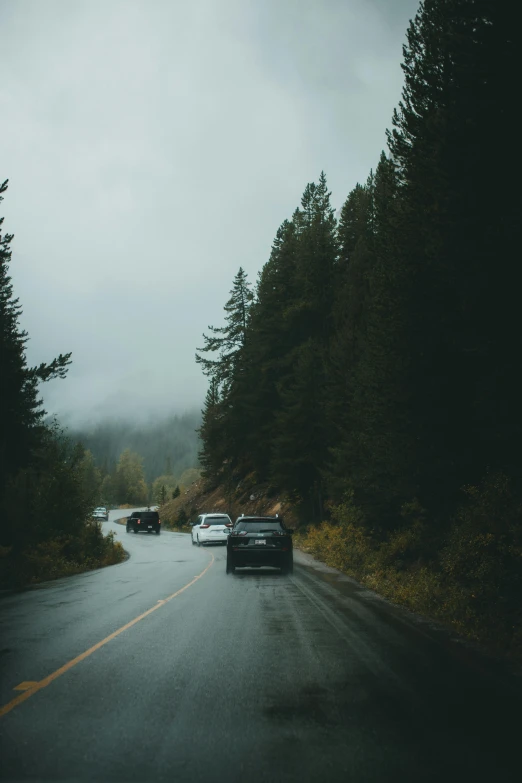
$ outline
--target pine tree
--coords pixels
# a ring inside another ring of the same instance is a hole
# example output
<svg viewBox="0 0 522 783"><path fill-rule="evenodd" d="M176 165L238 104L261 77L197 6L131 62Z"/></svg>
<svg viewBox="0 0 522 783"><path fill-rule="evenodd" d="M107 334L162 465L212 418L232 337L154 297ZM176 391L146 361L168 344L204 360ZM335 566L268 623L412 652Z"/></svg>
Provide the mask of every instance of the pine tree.
<svg viewBox="0 0 522 783"><path fill-rule="evenodd" d="M307 520L320 520L323 510L323 484L322 469L328 456L322 399L325 372L324 355L319 341L310 340L300 346L294 357L295 365L291 380L279 388L282 405L275 419L271 466L273 483L286 489L294 499L301 502L301 512Z"/></svg>
<svg viewBox="0 0 522 783"><path fill-rule="evenodd" d="M248 424L243 397L241 393L243 380L245 375L245 349L247 338L250 313L253 300L253 295L245 272L241 267L234 279L230 298L224 307L226 326L218 328L210 326L211 337L204 335L204 347L199 351L209 354L217 354L217 358L211 360L196 353L196 361L202 365L203 372L211 378L211 384L203 413L203 423L199 432L203 442L203 448L200 458L207 477L216 477L223 464L226 455L228 467L227 476L231 480L231 471L236 462L244 455L243 435Z"/></svg>
<svg viewBox="0 0 522 783"><path fill-rule="evenodd" d="M338 250L336 224L324 173L320 175L319 184L310 183L305 189L300 208L293 216L296 236L294 296L291 309L287 310L287 319L294 339L284 359L285 370L276 387L282 402L275 418L271 469L275 484L280 478L282 487L298 495L303 501L304 513L321 514L323 499L322 472L328 451L329 430L325 407L324 390L327 374L325 358L329 349L333 328L333 301ZM306 426L313 437L302 431Z"/></svg>
<svg viewBox="0 0 522 783"><path fill-rule="evenodd" d="M354 472L357 461L358 427L359 423L354 406L354 397L356 393L356 370L363 349L364 331L364 317L369 299L368 278L374 259L372 250L369 213L372 200L373 176L364 187L357 184L342 207L338 226L339 258L336 270L336 289L332 304L334 332L329 351L327 377L324 391L326 411L330 435L329 444L330 455L325 464L325 472L328 482L329 491L336 499L340 499L345 491L356 484Z"/></svg>
<svg viewBox="0 0 522 783"><path fill-rule="evenodd" d="M295 284L296 268L296 234L293 222L285 220L278 231L272 247L270 258L261 271L258 281L255 300L251 309L247 341L244 354L244 374L241 383L236 384L235 391L242 396L244 413L249 425L243 432L243 445L250 458L259 480L268 479L275 418L280 406L278 386L289 371L289 359L291 352L299 337L295 332L294 314L297 303Z"/></svg>
<svg viewBox="0 0 522 783"><path fill-rule="evenodd" d="M38 463L38 451L47 438L47 430L43 423L44 412L38 393L38 382L65 377L71 354L61 355L50 363L31 368L27 366L26 353L28 334L19 327L21 307L18 299L14 297L12 283L8 272L11 259L11 243L14 235L1 233L4 218L0 218L0 435L0 501L3 497L9 477L13 478L19 470ZM7 189L7 180L0 185L0 201L4 200L2 195Z"/></svg>
<svg viewBox="0 0 522 783"><path fill-rule="evenodd" d="M196 362L202 365L204 374L217 380L220 385L227 389L238 369L241 354L245 341L250 308L253 300L253 295L244 270L240 268L234 279L230 298L224 306L226 326L222 327L208 326L212 336L203 335L204 347L197 350L205 354L217 354L217 358L213 359L206 358L200 354L196 353Z"/></svg>
<svg viewBox="0 0 522 783"><path fill-rule="evenodd" d="M90 450L85 450L81 462L81 469L83 482L83 486L85 494L90 499L93 506L98 504L100 497L100 490L102 482L101 472L96 466L94 458Z"/></svg>
<svg viewBox="0 0 522 783"><path fill-rule="evenodd" d="M305 189L301 203L301 209L296 211L293 221L296 227L298 241L296 271L296 284L300 308L298 312L300 331L300 341L304 342L309 339L319 339L326 349L332 331L332 304L335 287L335 273L338 249L337 244L336 223L324 172L321 172L318 184L310 183Z"/></svg>
<svg viewBox="0 0 522 783"><path fill-rule="evenodd" d="M165 485L163 484L161 488L160 499L160 504L163 505L166 503L167 493L167 491Z"/></svg>
<svg viewBox="0 0 522 783"><path fill-rule="evenodd" d="M219 384L216 378L211 378L202 413L202 423L198 431L202 446L198 457L203 468L203 474L206 479L216 482L226 458L225 441L223 422L223 403L219 389Z"/></svg>

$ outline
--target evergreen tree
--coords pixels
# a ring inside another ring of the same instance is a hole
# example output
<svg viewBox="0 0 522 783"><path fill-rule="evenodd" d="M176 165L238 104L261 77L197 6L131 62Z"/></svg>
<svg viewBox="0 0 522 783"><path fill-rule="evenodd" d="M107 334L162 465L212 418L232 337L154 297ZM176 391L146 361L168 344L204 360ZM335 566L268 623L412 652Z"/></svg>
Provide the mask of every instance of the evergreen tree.
<svg viewBox="0 0 522 783"><path fill-rule="evenodd" d="M336 334L331 350L327 391L330 415L333 422L332 455L326 471L330 489L338 499L347 489L355 491L356 502L365 507L369 519L382 525L388 519L392 524L402 503L416 491L412 483L412 445L408 419L407 356L404 352L408 344L403 316L404 294L408 285L400 258L396 252L397 183L394 164L383 153L375 174L370 176L366 184L364 202L359 188L350 195L343 211L340 225L342 277L335 306ZM364 213L352 209L357 201L364 204Z"/></svg>
<svg viewBox="0 0 522 783"><path fill-rule="evenodd" d="M225 306L225 327L209 327L212 333L210 337L204 335L204 346L201 351L208 354L217 354L217 358L212 359L196 354L196 361L202 365L204 373L210 377L211 384L205 403L202 426L198 432L203 442L203 447L200 457L206 476L215 478L222 467L226 456L228 467L227 476L231 477L231 471L236 460L244 454L244 444L242 440L245 429L245 414L243 397L241 393L242 384L245 374L245 348L253 296L245 271L241 267L234 279L230 297Z"/></svg>
<svg viewBox="0 0 522 783"><path fill-rule="evenodd" d="M203 335L204 347L197 350L205 354L218 354L216 359L206 358L200 354L196 353L196 362L202 365L204 374L214 379L227 390L234 376L238 372L241 353L245 342L250 307L254 298L244 270L240 268L234 279L230 298L224 307L226 325L222 327L208 326L211 336Z"/></svg>
<svg viewBox="0 0 522 783"><path fill-rule="evenodd" d="M359 412L355 411L354 398L356 391L356 370L363 351L365 309L369 300L368 276L374 260L372 249L369 210L374 197L370 191L373 186L373 177L365 186L357 184L342 207L338 226L339 258L336 270L336 290L332 305L334 325L334 333L328 356L328 372L324 392L330 435L330 456L325 465L325 474L328 480L329 490L337 500L356 483L353 472L357 463L356 453L359 441L357 432Z"/></svg>
<svg viewBox="0 0 522 783"><path fill-rule="evenodd" d="M308 184L302 198L301 209L296 211L293 220L297 234L295 292L292 310L288 314L294 336L294 344L285 358L287 371L278 383L281 405L275 419L273 446L272 474L274 478L282 472L283 460L293 464L294 468L283 476L282 486L301 497L315 513L320 513L323 501L322 472L328 449L329 429L325 406L324 390L327 374L325 358L329 348L333 327L333 300L338 250L336 224L324 173L320 174L319 184ZM301 429L306 426L313 435L311 439Z"/></svg>
<svg viewBox="0 0 522 783"><path fill-rule="evenodd" d="M304 342L311 338L320 340L326 349L329 342L332 326L332 303L335 287L335 275L338 250L337 243L336 223L324 172L321 172L318 184L311 183L306 186L301 202L301 209L297 210L293 219L296 229L298 242L296 270L297 304L299 311L300 342Z"/></svg>
<svg viewBox="0 0 522 783"><path fill-rule="evenodd" d="M294 223L287 220L279 228L272 247L270 258L261 271L257 286L256 297L251 310L248 339L245 352L245 378L241 389L248 425L244 430L245 444L259 479L268 479L276 416L281 404L278 388L289 371L292 350L301 337L296 328L295 312L298 305L296 285L296 233Z"/></svg>
<svg viewBox="0 0 522 783"><path fill-rule="evenodd" d="M296 501L301 501L303 515L310 520L321 518L323 510L323 482L322 471L327 455L322 396L325 373L323 352L319 341L310 340L300 346L298 352L294 354L295 366L291 381L279 388L282 404L275 423L271 466L273 483L287 490Z"/></svg>
<svg viewBox="0 0 522 783"><path fill-rule="evenodd" d="M4 218L0 218L0 446L0 502L4 496L7 483L21 470L37 464L38 456L47 440L47 429L43 424L44 411L38 393L38 384L55 378L63 378L70 363L70 354L61 355L50 363L31 368L27 364L26 355L27 333L19 328L21 306L18 299L14 297L9 268L13 235L1 233ZM7 189L7 180L0 185L0 201L4 200L2 195ZM8 524L4 514L1 518Z"/></svg>
<svg viewBox="0 0 522 783"><path fill-rule="evenodd" d="M86 496L90 498L93 506L97 505L100 501L100 492L102 481L101 472L96 466L94 458L92 454L89 450L85 450L81 462L81 467L83 486Z"/></svg>
<svg viewBox="0 0 522 783"><path fill-rule="evenodd" d="M11 520L23 520L23 524L11 524L4 536L4 543L13 547L13 556L29 550L40 542L67 537L79 540L85 528L85 523L96 501L91 488L85 488L85 453L81 444L72 445L56 425L44 428L38 449L38 459L9 478L4 495L4 515Z"/></svg>
<svg viewBox="0 0 522 783"><path fill-rule="evenodd" d="M219 385L216 378L211 378L210 385L206 395L202 416L202 424L198 431L202 446L199 456L205 478L216 481L226 456L224 445L223 412L223 404L219 390Z"/></svg>
<svg viewBox="0 0 522 783"><path fill-rule="evenodd" d="M167 494L167 490L165 486L165 484L162 484L160 496L160 504L163 505L166 503Z"/></svg>

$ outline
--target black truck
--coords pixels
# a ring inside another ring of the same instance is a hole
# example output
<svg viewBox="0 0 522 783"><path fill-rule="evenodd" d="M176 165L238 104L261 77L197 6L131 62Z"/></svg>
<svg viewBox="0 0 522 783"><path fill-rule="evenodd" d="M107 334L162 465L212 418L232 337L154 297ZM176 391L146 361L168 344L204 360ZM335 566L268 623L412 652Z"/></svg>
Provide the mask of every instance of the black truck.
<svg viewBox="0 0 522 783"><path fill-rule="evenodd" d="M128 519L127 518L126 529L127 533L131 532L138 533L142 531L149 533L154 532L159 535L161 531L161 522L158 511L153 511L147 510L145 511L134 511Z"/></svg>

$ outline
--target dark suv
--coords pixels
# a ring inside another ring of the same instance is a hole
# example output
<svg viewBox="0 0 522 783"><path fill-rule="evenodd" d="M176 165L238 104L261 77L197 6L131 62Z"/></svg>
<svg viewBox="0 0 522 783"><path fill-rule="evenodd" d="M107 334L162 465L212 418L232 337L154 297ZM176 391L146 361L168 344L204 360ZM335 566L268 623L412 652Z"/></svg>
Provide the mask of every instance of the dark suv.
<svg viewBox="0 0 522 783"><path fill-rule="evenodd" d="M245 567L258 568L264 566L270 566L280 568L282 573L288 574L293 572L293 547L292 536L293 530L286 528L281 517L241 516L237 520L227 539L227 550L226 573L234 573L236 568Z"/></svg>
<svg viewBox="0 0 522 783"><path fill-rule="evenodd" d="M161 522L157 511L148 511L134 511L127 520L126 529L127 533L132 531L135 533L142 531L149 533L154 532L158 535L160 534L161 526Z"/></svg>

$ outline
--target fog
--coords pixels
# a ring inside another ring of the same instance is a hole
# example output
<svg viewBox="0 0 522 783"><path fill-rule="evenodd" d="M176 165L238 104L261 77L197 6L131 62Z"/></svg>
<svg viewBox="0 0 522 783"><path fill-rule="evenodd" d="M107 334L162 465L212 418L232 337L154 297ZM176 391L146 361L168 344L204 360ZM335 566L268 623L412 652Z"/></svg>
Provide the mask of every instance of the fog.
<svg viewBox="0 0 522 783"><path fill-rule="evenodd" d="M47 410L75 423L111 416L143 417L197 407L203 400L207 383L193 357L208 324L219 325L233 278L242 265L253 283L267 259L278 225L296 209L305 185L325 169L336 209L377 162L402 86L401 49L409 19L416 13L417 0L163 0L4 0L0 5L2 40L0 55L2 121L0 125L0 180L11 180L0 209L6 230L15 233L11 274L24 311L20 323L29 332L28 359L32 365L72 350L73 362L67 380L48 383L41 389Z"/></svg>

